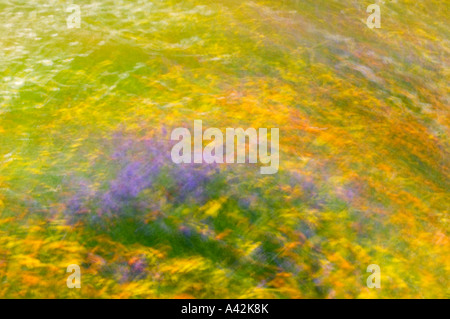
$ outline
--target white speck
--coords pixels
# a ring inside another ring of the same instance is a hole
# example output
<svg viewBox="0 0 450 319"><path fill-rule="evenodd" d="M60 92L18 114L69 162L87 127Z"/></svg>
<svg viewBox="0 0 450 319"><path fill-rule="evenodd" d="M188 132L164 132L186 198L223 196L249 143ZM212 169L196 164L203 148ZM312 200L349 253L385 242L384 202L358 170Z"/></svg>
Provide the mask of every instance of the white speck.
<svg viewBox="0 0 450 319"><path fill-rule="evenodd" d="M17 87L18 88L24 85L25 81L24 79L20 78L16 79L13 83L13 85Z"/></svg>
<svg viewBox="0 0 450 319"><path fill-rule="evenodd" d="M40 61L40 63L46 66L52 66L53 64L53 62L51 60L47 59Z"/></svg>

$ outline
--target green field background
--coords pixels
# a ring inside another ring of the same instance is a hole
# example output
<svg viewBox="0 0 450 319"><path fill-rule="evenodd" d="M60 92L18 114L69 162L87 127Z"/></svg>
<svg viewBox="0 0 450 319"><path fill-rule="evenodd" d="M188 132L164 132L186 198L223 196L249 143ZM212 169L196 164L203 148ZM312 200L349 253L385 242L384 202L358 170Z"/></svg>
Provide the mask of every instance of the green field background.
<svg viewBox="0 0 450 319"><path fill-rule="evenodd" d="M369 29L366 25L368 1L346 0L237 1L233 0L75 1L81 8L81 28L67 29L67 1L0 1L0 298L450 298L449 179L449 85L450 41L448 23L450 4L449 0L381 1L381 29ZM280 169L276 175L260 175L258 165L173 166L167 158L171 129L182 126L191 128L194 120L203 120L203 127L280 128ZM81 265L81 289L68 289L66 267L71 264ZM381 289L369 289L366 284L369 264L380 265Z"/></svg>

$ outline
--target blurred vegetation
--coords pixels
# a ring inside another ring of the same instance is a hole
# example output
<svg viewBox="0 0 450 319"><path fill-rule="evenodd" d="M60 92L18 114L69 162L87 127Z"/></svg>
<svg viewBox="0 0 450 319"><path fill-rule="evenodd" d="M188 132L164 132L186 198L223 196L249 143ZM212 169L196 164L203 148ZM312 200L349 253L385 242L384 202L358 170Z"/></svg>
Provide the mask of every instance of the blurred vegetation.
<svg viewBox="0 0 450 319"><path fill-rule="evenodd" d="M366 25L368 1L345 0L223 1L81 1L81 29L67 29L66 1L2 0L0 4L0 237L0 298L448 298L450 284L449 197L449 0L386 0L381 5L382 29L369 29ZM168 159L168 131L177 126L191 127L194 119L203 119L203 127L280 127L281 162L278 175L261 176L257 167L249 165L173 166ZM82 289L66 288L66 266L78 263L82 269ZM382 289L367 289L368 264L380 265Z"/></svg>

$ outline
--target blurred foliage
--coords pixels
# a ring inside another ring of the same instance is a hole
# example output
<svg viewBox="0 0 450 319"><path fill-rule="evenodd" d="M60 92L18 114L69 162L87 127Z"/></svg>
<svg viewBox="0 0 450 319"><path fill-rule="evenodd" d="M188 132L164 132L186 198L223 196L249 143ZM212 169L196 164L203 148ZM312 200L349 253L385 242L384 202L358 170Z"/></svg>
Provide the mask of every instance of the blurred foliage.
<svg viewBox="0 0 450 319"><path fill-rule="evenodd" d="M223 1L74 1L81 6L81 29L66 28L66 1L2 0L0 4L0 267L0 298L448 298L450 284L449 197L449 0L387 0L381 5L382 29L369 29L366 25L368 1L345 0ZM173 166L167 158L169 144L167 132L178 125L191 127L194 119L203 119L203 127L280 127L281 162L278 175L263 176L253 165ZM66 266L78 263L82 269L82 289L66 288ZM367 289L368 264L380 265L382 289Z"/></svg>

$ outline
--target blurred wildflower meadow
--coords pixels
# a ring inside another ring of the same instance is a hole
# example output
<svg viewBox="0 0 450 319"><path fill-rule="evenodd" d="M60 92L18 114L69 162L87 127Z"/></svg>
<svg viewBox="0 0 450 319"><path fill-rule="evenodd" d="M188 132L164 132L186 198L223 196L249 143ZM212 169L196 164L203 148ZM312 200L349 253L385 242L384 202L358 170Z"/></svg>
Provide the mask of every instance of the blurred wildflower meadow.
<svg viewBox="0 0 450 319"><path fill-rule="evenodd" d="M368 29L366 7L377 1L350 0L241 0L74 1L81 9L81 28L67 28L67 1L21 0L0 0L0 298L446 298L450 297L449 183L449 74L450 52L448 20L449 0L415 0L381 1L381 28ZM275 175L261 175L257 164L172 164L170 133L174 127L191 127L194 119L202 120L204 127L280 128L280 170ZM66 288L67 266L74 263L81 266L81 289ZM382 289L369 289L366 285L369 264L380 265Z"/></svg>

